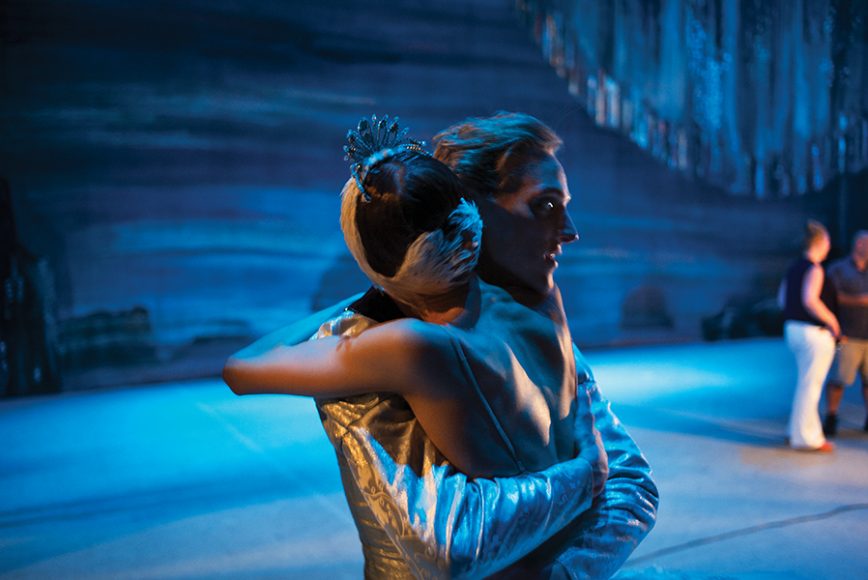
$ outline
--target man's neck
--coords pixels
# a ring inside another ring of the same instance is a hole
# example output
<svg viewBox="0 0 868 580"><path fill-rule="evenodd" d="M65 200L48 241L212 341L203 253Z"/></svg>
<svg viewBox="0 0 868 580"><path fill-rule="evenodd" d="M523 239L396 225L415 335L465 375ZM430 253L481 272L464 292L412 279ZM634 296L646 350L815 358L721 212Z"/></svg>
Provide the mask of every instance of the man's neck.
<svg viewBox="0 0 868 580"><path fill-rule="evenodd" d="M480 274L480 278L488 284L499 287L507 292L518 303L531 308L537 308L553 298L557 292L557 286L552 287L546 293L541 293L537 291L516 283L509 282Z"/></svg>

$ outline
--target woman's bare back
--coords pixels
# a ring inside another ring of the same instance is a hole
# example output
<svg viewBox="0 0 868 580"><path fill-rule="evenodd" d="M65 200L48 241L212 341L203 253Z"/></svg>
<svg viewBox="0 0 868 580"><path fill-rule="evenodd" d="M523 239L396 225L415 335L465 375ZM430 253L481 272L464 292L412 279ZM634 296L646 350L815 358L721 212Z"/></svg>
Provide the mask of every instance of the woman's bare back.
<svg viewBox="0 0 868 580"><path fill-rule="evenodd" d="M497 476L545 468L558 461L573 457L575 452L572 424L575 398L575 365L570 337L563 316L559 295L553 294L546 303L533 307L520 304L502 289L481 282L471 290L466 311L448 326L414 322L418 331L424 332L433 349L419 363L425 368L420 373L420 388L406 396L427 433L438 448L461 470L477 476Z"/></svg>

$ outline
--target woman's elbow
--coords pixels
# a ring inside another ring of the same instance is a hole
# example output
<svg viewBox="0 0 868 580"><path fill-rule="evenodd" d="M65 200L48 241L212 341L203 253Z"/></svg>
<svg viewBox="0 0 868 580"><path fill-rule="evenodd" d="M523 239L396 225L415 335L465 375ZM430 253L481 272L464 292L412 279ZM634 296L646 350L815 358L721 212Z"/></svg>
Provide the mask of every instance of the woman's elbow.
<svg viewBox="0 0 868 580"><path fill-rule="evenodd" d="M803 299L803 307L811 314L818 317L818 313L822 310L823 304L821 300L817 297L807 297Z"/></svg>

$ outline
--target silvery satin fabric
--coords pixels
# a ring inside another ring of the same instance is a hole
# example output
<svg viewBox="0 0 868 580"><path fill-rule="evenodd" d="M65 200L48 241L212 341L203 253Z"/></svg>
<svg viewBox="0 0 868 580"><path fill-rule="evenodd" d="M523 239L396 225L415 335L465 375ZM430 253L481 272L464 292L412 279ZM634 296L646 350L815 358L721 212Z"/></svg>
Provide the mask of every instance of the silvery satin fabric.
<svg viewBox="0 0 868 580"><path fill-rule="evenodd" d="M502 570L500 577L523 577L606 578L616 571L654 524L658 493L651 479L649 466L599 393L581 356L575 351L580 365L579 386L590 392L594 416L610 457L610 479L603 494L591 503L590 466L578 459L535 473L505 478L470 479L455 470L430 442L403 398L379 392L349 399L316 401L324 427L334 446L348 503L359 531L365 557L365 575L369 578L480 578ZM348 310L322 326L316 337L332 335L354 336L375 322ZM510 567L516 561L539 546L532 554Z"/></svg>

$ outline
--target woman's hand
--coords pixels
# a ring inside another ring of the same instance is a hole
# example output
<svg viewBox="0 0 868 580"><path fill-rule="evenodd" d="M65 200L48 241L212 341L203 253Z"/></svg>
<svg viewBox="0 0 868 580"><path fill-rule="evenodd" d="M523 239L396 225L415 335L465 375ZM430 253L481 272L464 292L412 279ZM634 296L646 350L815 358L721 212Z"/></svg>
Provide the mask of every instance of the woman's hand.
<svg viewBox="0 0 868 580"><path fill-rule="evenodd" d="M836 339L841 339L841 332L840 325L836 318L834 318L828 322L827 325L828 330L831 332Z"/></svg>
<svg viewBox="0 0 868 580"><path fill-rule="evenodd" d="M602 493L608 478L608 457L604 447L602 439L594 424L594 419L591 409L590 394L580 386L578 390L574 431L578 452L578 456L584 459L590 464L594 481L593 486L593 493L595 497Z"/></svg>

